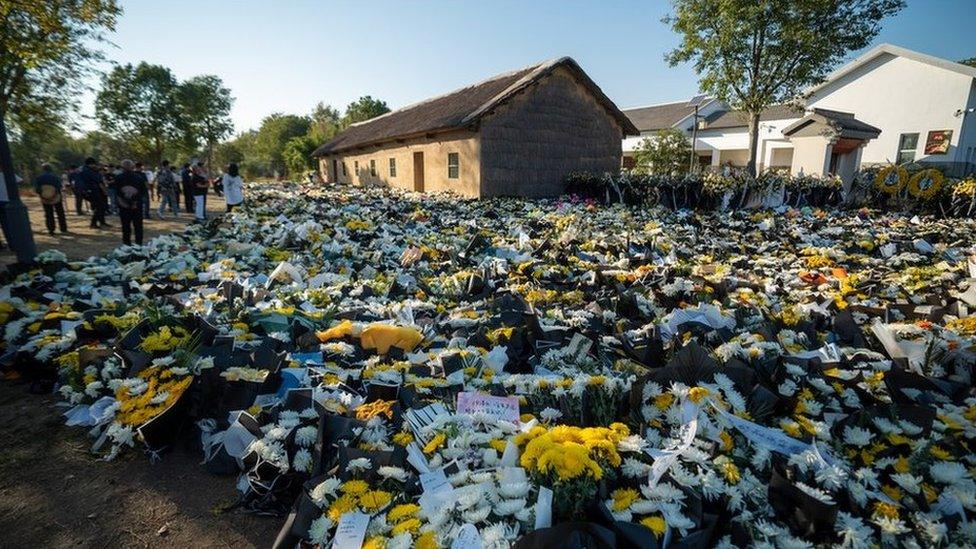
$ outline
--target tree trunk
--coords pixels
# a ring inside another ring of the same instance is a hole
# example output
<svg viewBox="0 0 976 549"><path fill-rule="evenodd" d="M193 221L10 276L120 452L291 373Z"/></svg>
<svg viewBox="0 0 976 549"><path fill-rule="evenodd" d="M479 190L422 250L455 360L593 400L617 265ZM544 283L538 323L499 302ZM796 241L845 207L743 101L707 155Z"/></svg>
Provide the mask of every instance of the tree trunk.
<svg viewBox="0 0 976 549"><path fill-rule="evenodd" d="M749 174L753 177L757 177L757 163L758 139L760 116L760 112L749 112L749 158L747 166Z"/></svg>

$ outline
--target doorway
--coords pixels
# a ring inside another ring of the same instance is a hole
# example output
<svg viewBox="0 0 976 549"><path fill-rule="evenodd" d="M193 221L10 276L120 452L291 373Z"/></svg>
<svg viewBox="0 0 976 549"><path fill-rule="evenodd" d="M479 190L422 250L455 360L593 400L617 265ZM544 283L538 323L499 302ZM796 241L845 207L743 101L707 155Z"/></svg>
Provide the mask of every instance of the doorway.
<svg viewBox="0 0 976 549"><path fill-rule="evenodd" d="M423 152L414 152L413 155L414 190L417 192L424 192L424 156Z"/></svg>
<svg viewBox="0 0 976 549"><path fill-rule="evenodd" d="M338 181L338 164L337 159L333 159L332 162L332 175L331 182L333 183L337 183Z"/></svg>

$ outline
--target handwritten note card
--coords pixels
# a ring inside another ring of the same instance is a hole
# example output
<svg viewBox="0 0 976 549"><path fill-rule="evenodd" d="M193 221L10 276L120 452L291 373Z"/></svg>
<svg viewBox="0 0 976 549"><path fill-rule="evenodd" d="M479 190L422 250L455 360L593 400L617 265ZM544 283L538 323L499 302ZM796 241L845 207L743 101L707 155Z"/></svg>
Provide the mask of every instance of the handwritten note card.
<svg viewBox="0 0 976 549"><path fill-rule="evenodd" d="M368 514L353 512L342 516L336 529L336 533L332 545L332 549L360 549L362 545L370 518Z"/></svg>
<svg viewBox="0 0 976 549"><path fill-rule="evenodd" d="M482 413L494 418L510 422L518 425L520 412L518 398L513 396L507 397L501 397L468 392L460 392L457 396L457 413L469 414Z"/></svg>

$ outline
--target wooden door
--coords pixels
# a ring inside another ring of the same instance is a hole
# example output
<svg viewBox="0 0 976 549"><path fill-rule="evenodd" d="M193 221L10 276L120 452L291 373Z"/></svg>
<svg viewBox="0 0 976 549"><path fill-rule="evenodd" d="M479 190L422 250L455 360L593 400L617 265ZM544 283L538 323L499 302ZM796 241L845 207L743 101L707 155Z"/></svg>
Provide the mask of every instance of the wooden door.
<svg viewBox="0 0 976 549"><path fill-rule="evenodd" d="M339 178L338 165L337 159L332 159L332 174L331 183L337 183Z"/></svg>
<svg viewBox="0 0 976 549"><path fill-rule="evenodd" d="M424 156L423 152L414 152L413 155L414 190L418 192L424 192Z"/></svg>

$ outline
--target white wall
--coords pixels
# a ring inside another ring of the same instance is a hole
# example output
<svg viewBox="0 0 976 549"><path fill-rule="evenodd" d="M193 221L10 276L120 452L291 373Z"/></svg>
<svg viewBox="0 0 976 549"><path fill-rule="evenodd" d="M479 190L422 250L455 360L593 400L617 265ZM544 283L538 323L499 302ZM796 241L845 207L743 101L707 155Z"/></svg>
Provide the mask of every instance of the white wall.
<svg viewBox="0 0 976 549"><path fill-rule="evenodd" d="M809 108L817 107L853 113L857 119L882 129L881 135L867 144L863 151L862 163L894 162L897 157L899 138L902 133L919 133L915 160L922 160L926 137L930 130L953 130L948 154L933 156L928 160L940 162L964 161L965 151L957 155L962 133L962 119L953 116L954 112L971 102L973 79L962 74L903 57L884 53L818 90L806 101Z"/></svg>

